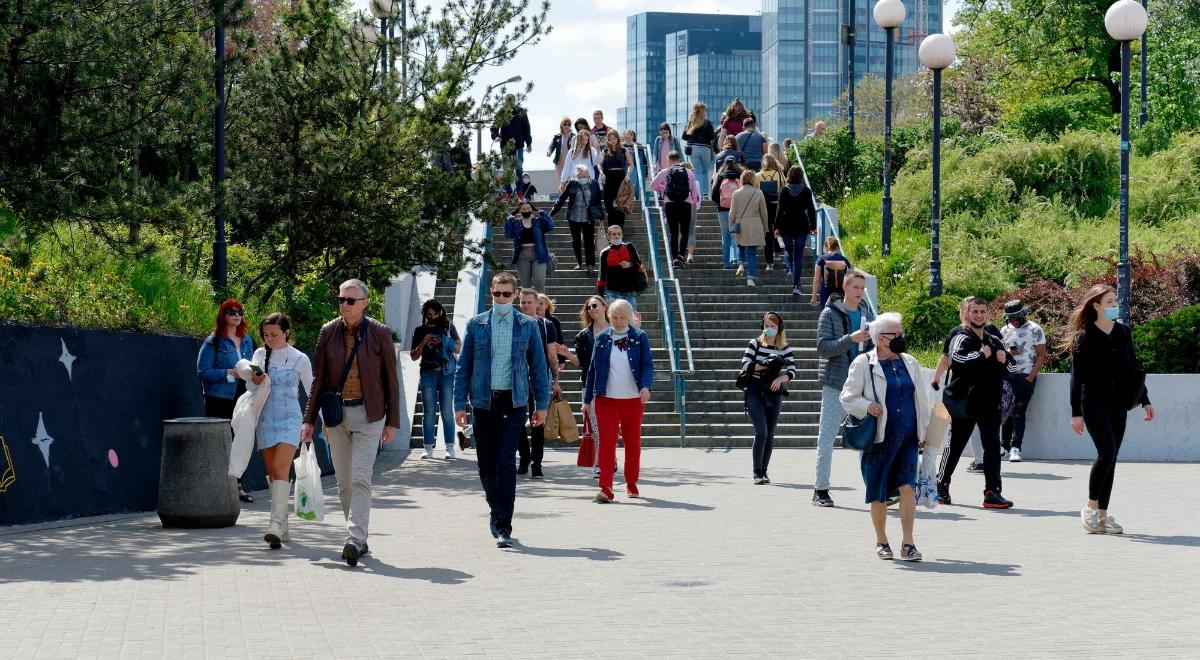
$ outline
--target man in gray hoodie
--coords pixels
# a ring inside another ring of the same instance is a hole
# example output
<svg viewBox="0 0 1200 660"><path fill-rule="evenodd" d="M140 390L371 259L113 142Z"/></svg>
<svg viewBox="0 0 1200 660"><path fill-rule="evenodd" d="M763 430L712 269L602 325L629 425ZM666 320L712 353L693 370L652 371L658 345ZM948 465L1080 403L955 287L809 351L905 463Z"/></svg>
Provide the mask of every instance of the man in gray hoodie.
<svg viewBox="0 0 1200 660"><path fill-rule="evenodd" d="M829 482L834 441L845 413L839 398L848 374L850 364L857 355L872 349L868 327L874 316L864 298L866 286L866 273L852 268L844 277L844 299L831 297L818 319L817 352L820 359L818 378L822 386L819 436L816 463L816 475L812 501L814 506L831 507L835 504L829 494Z"/></svg>

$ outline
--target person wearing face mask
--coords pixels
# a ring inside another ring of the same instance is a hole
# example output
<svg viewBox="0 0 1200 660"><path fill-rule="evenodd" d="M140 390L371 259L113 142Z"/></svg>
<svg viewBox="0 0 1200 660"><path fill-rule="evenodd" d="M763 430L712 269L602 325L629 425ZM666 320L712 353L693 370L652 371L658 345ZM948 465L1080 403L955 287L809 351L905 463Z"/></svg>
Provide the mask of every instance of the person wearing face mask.
<svg viewBox="0 0 1200 660"><path fill-rule="evenodd" d="M916 504L914 487L916 483L919 449L925 442L925 432L931 411L929 396L921 375L921 364L907 353L901 314L886 311L878 316L869 329L874 349L857 357L851 365L839 398L846 413L860 419L870 415L877 418L876 433L873 445L861 453L860 464L876 540L875 555L884 561L896 558L886 536L887 502L892 493L899 492L902 544L898 559L905 561L921 561L922 555L916 548L913 536Z"/></svg>
<svg viewBox="0 0 1200 660"><path fill-rule="evenodd" d="M521 178L515 191L515 195L518 200L532 200L532 197L538 193L537 188L533 185L530 174L524 173Z"/></svg>
<svg viewBox="0 0 1200 660"><path fill-rule="evenodd" d="M1026 310L1021 300L1012 300L1005 304L1005 317L1007 322L1001 332L1003 340L1016 371L1009 378L1015 401L1013 412L1004 422L1002 428L1002 453L1006 451L1010 462L1020 462L1028 407L1034 392L1038 375L1047 357L1045 332L1038 324L1028 319Z"/></svg>
<svg viewBox="0 0 1200 660"><path fill-rule="evenodd" d="M634 311L626 301L617 300L608 307L608 319L612 326L596 337L584 390L584 415L594 404L600 435L600 489L595 498L598 502L607 503L613 501L613 478L618 430L624 442L625 452L624 472L627 495L632 498L640 497L637 483L640 471L641 427L645 403L650 400L654 371L648 335L632 325Z"/></svg>
<svg viewBox="0 0 1200 660"><path fill-rule="evenodd" d="M537 289L544 288L550 257L545 235L554 229L553 215L538 211L531 202L525 201L519 204L505 223L505 236L513 240L513 251L510 263L516 266L522 285Z"/></svg>
<svg viewBox="0 0 1200 660"><path fill-rule="evenodd" d="M1143 420L1150 423L1155 416L1128 327L1118 321L1117 297L1113 288L1104 284L1091 287L1071 316L1069 324L1070 338L1066 346L1070 351L1070 398L1072 430L1079 436L1086 429L1097 450L1097 457L1090 472L1087 503L1080 513L1086 533L1122 534L1123 529L1108 512L1118 453L1123 440L1129 411L1140 405L1144 412Z"/></svg>
<svg viewBox="0 0 1200 660"><path fill-rule="evenodd" d="M252 380L257 386L270 377L271 389L259 415L255 431L256 443L261 452L270 480L271 505L269 526L263 538L273 550L288 542L288 511L290 487L289 474L299 444L303 410L300 405L300 391L309 392L314 379L310 360L305 354L290 345L290 320L283 313L274 313L263 319L258 326L264 345L255 350L252 361L260 370L253 375Z"/></svg>
<svg viewBox="0 0 1200 660"><path fill-rule="evenodd" d="M582 270L585 264L589 275L594 273L595 263L596 242L595 238L597 223L605 221L606 216L603 196L600 186L591 176L590 166L581 163L574 166L575 178L567 183L564 191L551 210L550 216L554 217L566 204L568 223L571 231L572 245L577 264L575 270Z"/></svg>
<svg viewBox="0 0 1200 660"><path fill-rule="evenodd" d="M948 338L946 352L950 361L950 376L943 395L943 401L951 417L951 437L942 459L937 488L939 501L947 504L951 502L949 488L954 469L975 427L979 427L985 479L983 507L993 509L1007 509L1013 506L1012 502L1003 497L1000 466L1000 406L1004 383L1012 369L1000 332L988 323L988 301L975 295L964 299L960 306L961 325L952 330Z"/></svg>
<svg viewBox="0 0 1200 660"><path fill-rule="evenodd" d="M641 262L634 243L623 242L623 229L617 225L612 225L607 230L609 245L603 249L599 257L600 267L596 284L599 295L604 296L608 304L619 299L628 301L636 312L637 293L645 286L645 279L641 272Z"/></svg>
<svg viewBox="0 0 1200 660"><path fill-rule="evenodd" d="M414 329L410 349L410 358L420 362L420 387L423 405L422 427L424 451L422 459L432 459L436 442L436 425L440 408L445 446L445 459L452 460L456 459L454 446L455 432L453 413L453 383L458 351L461 345L457 331L449 321L442 304L437 299L429 299L422 306L423 324Z"/></svg>
<svg viewBox="0 0 1200 660"><path fill-rule="evenodd" d="M741 360L741 370L750 375L744 397L744 408L754 428L755 434L752 453L753 463L753 483L757 485L769 484L768 469L773 449L773 441L785 391L784 386L796 377L796 366L792 351L783 329L784 323L782 316L775 312L768 312L762 318L762 333L750 341Z"/></svg>

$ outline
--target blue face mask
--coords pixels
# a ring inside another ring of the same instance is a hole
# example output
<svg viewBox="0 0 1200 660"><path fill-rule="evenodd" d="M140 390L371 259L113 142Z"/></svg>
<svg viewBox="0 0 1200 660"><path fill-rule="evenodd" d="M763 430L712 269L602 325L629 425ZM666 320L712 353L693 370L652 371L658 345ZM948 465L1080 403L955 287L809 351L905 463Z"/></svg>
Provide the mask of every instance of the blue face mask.
<svg viewBox="0 0 1200 660"><path fill-rule="evenodd" d="M513 303L500 303L496 302L498 303L493 303L493 310L502 315L506 315L512 312L514 308Z"/></svg>
<svg viewBox="0 0 1200 660"><path fill-rule="evenodd" d="M768 338L774 338L778 333L778 329L775 327L768 326L763 328L763 335Z"/></svg>
<svg viewBox="0 0 1200 660"><path fill-rule="evenodd" d="M1111 321L1116 321L1119 317L1119 307L1106 307L1103 309L1105 318Z"/></svg>

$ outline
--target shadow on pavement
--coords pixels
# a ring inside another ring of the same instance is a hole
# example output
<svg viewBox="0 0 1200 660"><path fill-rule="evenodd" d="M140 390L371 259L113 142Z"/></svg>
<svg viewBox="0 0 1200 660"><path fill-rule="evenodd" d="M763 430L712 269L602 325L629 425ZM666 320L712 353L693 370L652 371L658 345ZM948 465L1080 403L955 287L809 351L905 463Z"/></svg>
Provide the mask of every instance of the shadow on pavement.
<svg viewBox="0 0 1200 660"><path fill-rule="evenodd" d="M514 537L513 549L525 554L542 557L563 558L581 558L596 561L615 561L625 556L620 552L608 549L598 548L542 548L525 545Z"/></svg>
<svg viewBox="0 0 1200 660"><path fill-rule="evenodd" d="M932 572L948 574L978 574L1007 577L1021 575L1017 571L1021 565L1013 564L1006 564L944 559L942 560L929 560L918 562L895 561L895 563L904 569L916 572Z"/></svg>
<svg viewBox="0 0 1200 660"><path fill-rule="evenodd" d="M648 497L643 495L637 499L642 503L636 505L645 507L672 509L690 511L712 511L716 507L685 502L680 502Z"/></svg>
<svg viewBox="0 0 1200 660"><path fill-rule="evenodd" d="M1200 547L1200 537L1192 536L1161 536L1142 534L1123 534L1122 537L1136 542L1143 543L1174 545L1189 547Z"/></svg>
<svg viewBox="0 0 1200 660"><path fill-rule="evenodd" d="M1071 477L1049 473L1031 473L1009 472L1003 472L1003 479L1022 479L1037 480L1056 481L1069 480Z"/></svg>
<svg viewBox="0 0 1200 660"><path fill-rule="evenodd" d="M313 564L322 568L355 571L387 577L409 580L420 580L436 584L453 585L462 584L475 577L471 574L451 569L431 567L413 568L400 568L378 560L372 556L361 558L357 567L350 567L337 557L337 553L331 553L318 560Z"/></svg>
<svg viewBox="0 0 1200 660"><path fill-rule="evenodd" d="M1021 508L1019 504L1009 509L991 509L986 511L994 512L998 515L1016 515L1035 518L1054 517L1059 516L1077 518L1079 515L1078 511L1060 511L1033 509Z"/></svg>

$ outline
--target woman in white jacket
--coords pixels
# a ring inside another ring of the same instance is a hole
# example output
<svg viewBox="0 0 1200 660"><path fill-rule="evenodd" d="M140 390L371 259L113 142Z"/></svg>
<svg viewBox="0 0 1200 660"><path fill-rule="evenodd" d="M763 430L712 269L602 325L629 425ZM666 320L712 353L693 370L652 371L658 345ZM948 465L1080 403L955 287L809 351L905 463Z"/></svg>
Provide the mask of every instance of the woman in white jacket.
<svg viewBox="0 0 1200 660"><path fill-rule="evenodd" d="M877 417L875 444L861 454L861 468L873 524L877 538L876 553L880 559L894 559L886 534L886 501L899 490L901 523L903 538L899 560L918 561L922 558L913 541L916 500L914 487L917 479L919 449L925 442L925 430L931 411L930 402L919 362L906 353L901 314L890 312L879 315L868 327L875 349L859 356L851 363L848 376L839 399L848 414L861 419L868 415Z"/></svg>
<svg viewBox="0 0 1200 660"><path fill-rule="evenodd" d="M570 148L564 155L564 162L560 177L559 195L564 192L568 183L575 174L576 165L586 165L591 177L595 179L602 187L604 183L604 173L601 167L602 157L598 149L594 147L591 132L585 128L578 131Z"/></svg>

